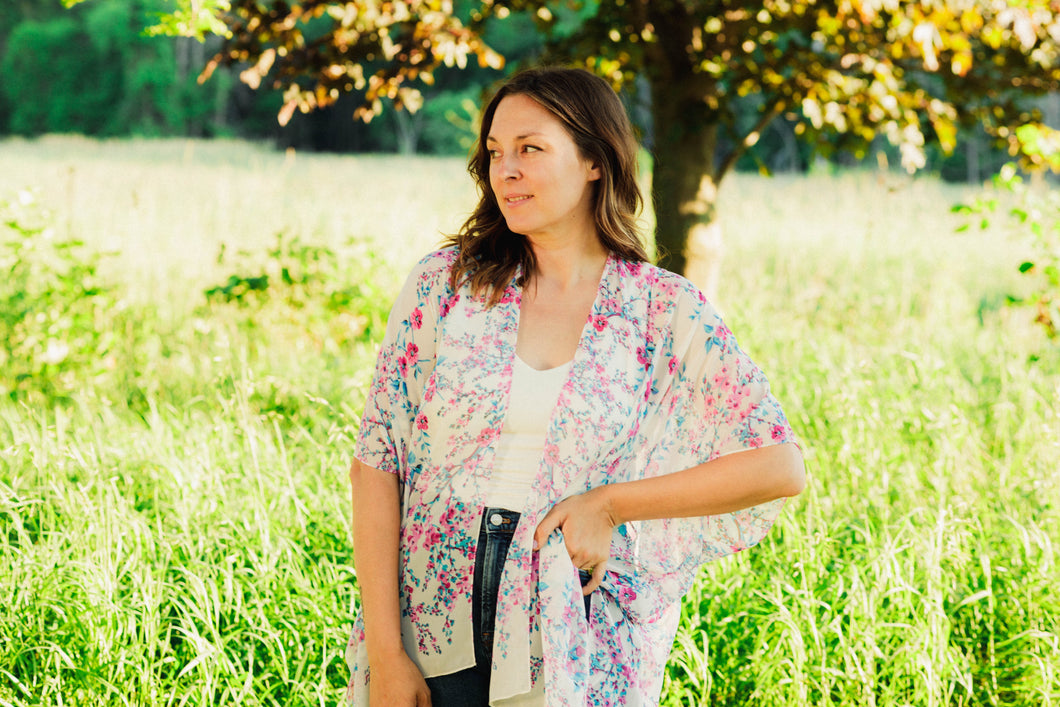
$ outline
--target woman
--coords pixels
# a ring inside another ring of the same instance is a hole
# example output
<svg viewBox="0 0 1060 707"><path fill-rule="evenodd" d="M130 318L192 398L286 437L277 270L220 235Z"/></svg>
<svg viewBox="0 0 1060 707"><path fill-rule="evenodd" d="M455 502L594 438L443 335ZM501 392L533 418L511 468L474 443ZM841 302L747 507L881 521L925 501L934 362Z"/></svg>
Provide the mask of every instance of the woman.
<svg viewBox="0 0 1060 707"><path fill-rule="evenodd" d="M353 537L362 606L347 652L352 674L348 696L355 705L657 705L664 667L678 623L681 599L700 564L755 544L767 533L784 500L804 488L804 468L790 428L765 379L698 291L681 277L649 265L634 225L641 198L635 181L636 146L624 108L607 83L580 69L540 69L517 74L489 102L469 169L481 192L479 206L447 248L421 260L394 305L361 426L351 473L354 512Z"/></svg>

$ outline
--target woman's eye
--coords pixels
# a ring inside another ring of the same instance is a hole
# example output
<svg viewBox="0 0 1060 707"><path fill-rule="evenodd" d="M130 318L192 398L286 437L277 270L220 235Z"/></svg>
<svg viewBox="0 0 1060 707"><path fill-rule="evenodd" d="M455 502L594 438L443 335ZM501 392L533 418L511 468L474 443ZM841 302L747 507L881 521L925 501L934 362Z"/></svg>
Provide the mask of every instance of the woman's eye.
<svg viewBox="0 0 1060 707"><path fill-rule="evenodd" d="M494 149L490 149L492 150L488 150L488 156L492 159L496 159L499 155L499 151Z"/></svg>
<svg viewBox="0 0 1060 707"><path fill-rule="evenodd" d="M524 152L539 151L541 149L536 146L530 145L525 145L523 148Z"/></svg>

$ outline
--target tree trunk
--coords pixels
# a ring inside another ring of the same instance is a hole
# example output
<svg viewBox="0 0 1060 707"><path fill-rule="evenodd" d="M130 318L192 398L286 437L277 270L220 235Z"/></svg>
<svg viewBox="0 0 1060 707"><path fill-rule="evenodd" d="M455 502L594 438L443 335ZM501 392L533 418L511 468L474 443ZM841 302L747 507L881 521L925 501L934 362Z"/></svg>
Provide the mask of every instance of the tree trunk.
<svg viewBox="0 0 1060 707"><path fill-rule="evenodd" d="M417 151L418 140L422 131L423 113L419 112L412 114L403 108L391 110L396 128L396 136L398 140L398 152L402 155L415 155Z"/></svg>
<svg viewBox="0 0 1060 707"><path fill-rule="evenodd" d="M639 26L652 27L657 39L646 46L645 72L651 84L654 155L652 194L656 218L656 241L660 265L688 277L710 299L716 303L723 244L720 226L716 221L717 188L723 169L716 163L715 154L719 129L716 80L698 70L687 47L703 40L693 37L693 27L698 25L683 3L642 0L631 5L639 14Z"/></svg>
<svg viewBox="0 0 1060 707"><path fill-rule="evenodd" d="M711 121L705 97L711 94L709 88L692 75L679 82L655 76L652 83L652 106L655 158L652 176L652 194L656 218L656 240L660 266L685 275L713 302L717 301L720 266L724 250L721 228L717 221L717 167L715 158L718 124Z"/></svg>
<svg viewBox="0 0 1060 707"><path fill-rule="evenodd" d="M972 184L976 184L980 182L981 177L979 139L977 133L970 131L965 143L966 157L966 182Z"/></svg>

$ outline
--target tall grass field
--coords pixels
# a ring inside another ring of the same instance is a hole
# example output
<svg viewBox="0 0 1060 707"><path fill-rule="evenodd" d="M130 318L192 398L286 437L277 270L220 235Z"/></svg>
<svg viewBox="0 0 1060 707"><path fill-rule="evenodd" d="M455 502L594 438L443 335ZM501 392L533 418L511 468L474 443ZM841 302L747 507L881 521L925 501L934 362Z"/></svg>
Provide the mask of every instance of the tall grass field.
<svg viewBox="0 0 1060 707"><path fill-rule="evenodd" d="M240 142L112 141L54 138L0 141L0 705L338 705L348 673L341 657L359 598L348 533L350 453L377 346L393 294L411 265L461 222L476 198L461 159L287 155ZM811 481L760 546L703 568L686 602L661 697L663 705L1060 705L1060 347L1033 323L1033 311L1006 305L1025 285L1018 269L1026 243L995 228L962 232L950 207L980 192L933 179L866 171L771 178L734 174L721 189L721 214L727 245L718 304L742 345L766 371L804 446Z"/></svg>

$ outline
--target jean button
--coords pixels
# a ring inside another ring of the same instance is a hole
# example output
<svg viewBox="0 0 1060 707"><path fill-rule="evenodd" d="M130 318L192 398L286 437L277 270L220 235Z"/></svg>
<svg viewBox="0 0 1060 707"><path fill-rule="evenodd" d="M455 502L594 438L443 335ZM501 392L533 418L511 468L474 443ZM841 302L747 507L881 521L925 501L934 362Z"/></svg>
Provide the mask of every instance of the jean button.
<svg viewBox="0 0 1060 707"><path fill-rule="evenodd" d="M490 516L489 521L490 523L497 526L501 525L504 519L500 513L494 513Z"/></svg>

